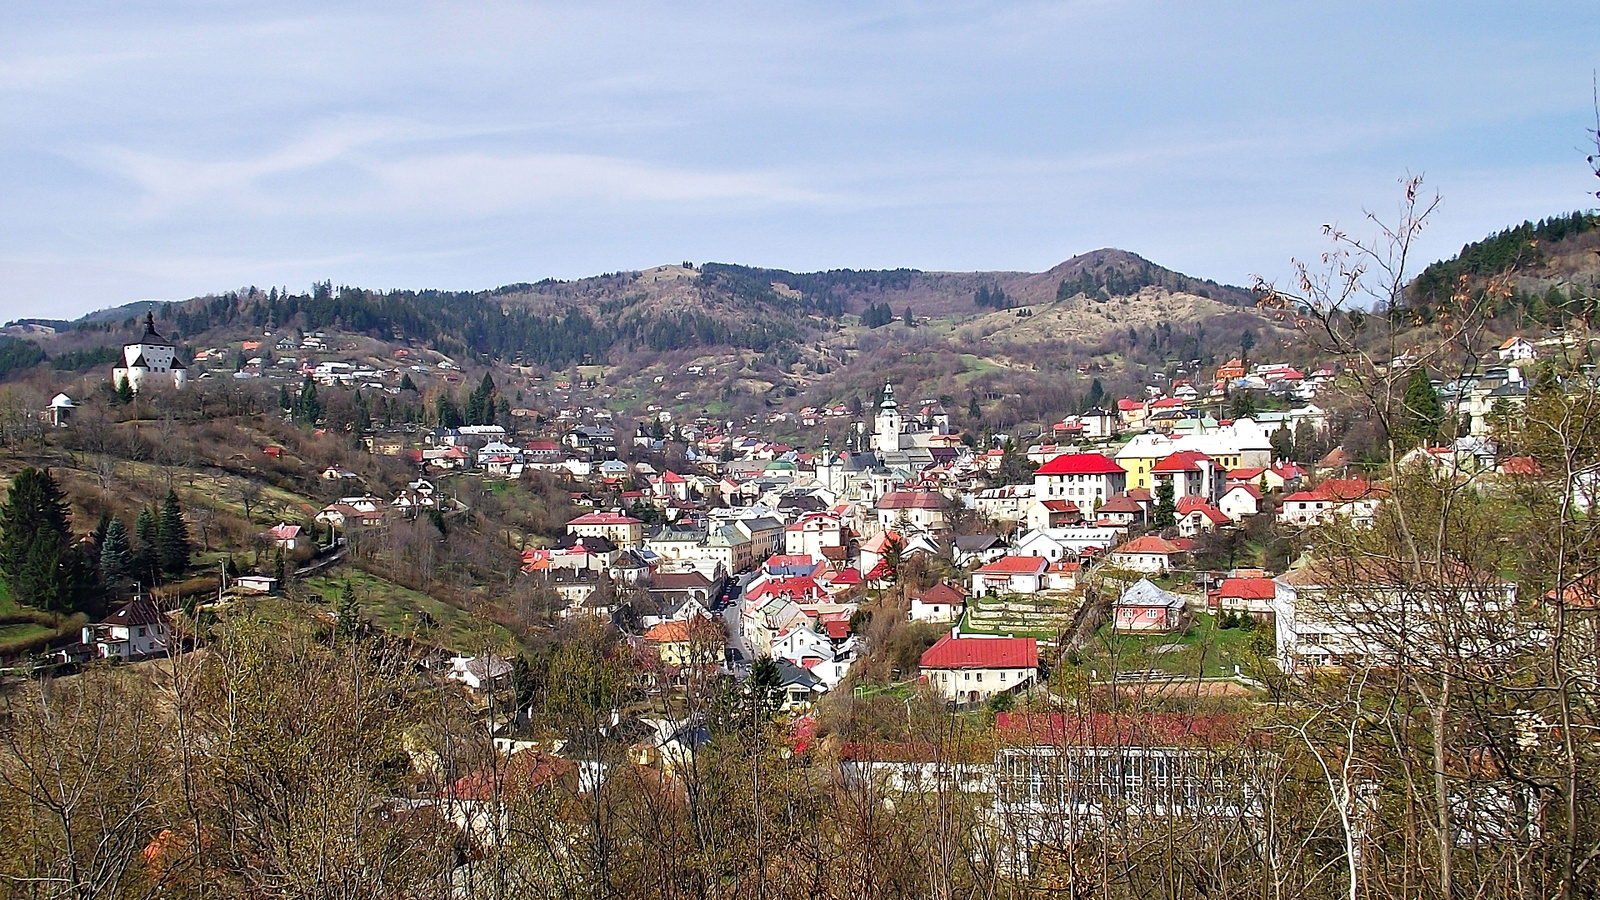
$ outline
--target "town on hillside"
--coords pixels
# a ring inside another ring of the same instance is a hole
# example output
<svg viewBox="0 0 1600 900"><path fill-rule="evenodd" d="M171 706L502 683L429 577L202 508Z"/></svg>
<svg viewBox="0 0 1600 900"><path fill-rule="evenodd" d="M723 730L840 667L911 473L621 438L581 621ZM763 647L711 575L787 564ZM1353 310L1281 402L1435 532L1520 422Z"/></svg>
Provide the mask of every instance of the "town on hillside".
<svg viewBox="0 0 1600 900"><path fill-rule="evenodd" d="M1259 783L1220 781L1209 754L1259 752L1263 738L1250 714L1329 673L1382 672L1452 642L1496 654L1489 637L1459 634L1460 616L1505 623L1527 604L1514 570L1427 557L1420 572L1381 552L1395 532L1396 492L1441 484L1489 499L1552 484L1525 422L1540 396L1540 357L1569 352L1572 338L1507 339L1484 364L1450 379L1430 379L1415 359L1385 360L1384 376L1408 390L1403 452L1384 466L1368 423L1348 413L1349 361L1300 366L1240 356L1097 403L1027 433L974 432L959 406L884 382L869 405L804 406L790 420L681 418L657 404L640 414L606 407L602 388L491 368L471 375L439 352L399 347L385 363L319 331L184 353L148 315L97 385L75 398L62 391L7 435L17 453L4 518L7 603L0 644L11 672L73 677L105 660L162 668L238 641L229 622L286 621L318 640L385 646L419 682L458 694L492 739L490 757L404 802L433 809L467 843L493 841L497 777L526 789L592 792L641 766L671 780L749 707L782 727L788 752L823 747L851 773L906 792L949 777L996 821L1010 821L1002 863L1026 873L1059 828L1105 815L1108 801L1166 822L1196 811L1253 824L1265 814ZM546 718L544 697L576 667L607 680L598 730ZM1530 809L1518 783L1492 776L1460 827L1506 835ZM911 729L915 704L990 735L982 753L896 732L895 714ZM1030 784L1065 777L1082 766L1097 766L1089 794L1048 802ZM1584 510L1599 480L1589 467L1564 484L1570 503ZM1567 588L1573 609L1593 609L1587 581ZM63 563L40 570L35 545ZM1136 749L1141 767L1112 765ZM773 435L781 420L799 439Z"/></svg>

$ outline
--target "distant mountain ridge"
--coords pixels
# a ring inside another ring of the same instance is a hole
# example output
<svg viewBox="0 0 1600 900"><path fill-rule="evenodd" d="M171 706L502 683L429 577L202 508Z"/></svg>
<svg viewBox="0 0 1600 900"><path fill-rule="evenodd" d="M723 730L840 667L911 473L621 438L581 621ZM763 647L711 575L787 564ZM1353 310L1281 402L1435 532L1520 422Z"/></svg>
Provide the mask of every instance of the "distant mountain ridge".
<svg viewBox="0 0 1600 900"><path fill-rule="evenodd" d="M71 324L109 329L150 309L176 340L194 340L216 329L294 327L307 331L337 329L382 339L423 341L451 354L556 367L605 360L618 351L665 351L718 346L766 352L781 344L804 342L873 307L888 307L898 318L908 307L917 316L971 316L985 311L974 301L981 290L1003 290L1013 305L1048 303L1080 294L1102 298L1130 296L1151 285L1242 306L1251 300L1246 290L1184 275L1122 250L1103 249L1073 257L1043 273L841 269L807 273L726 263L662 267L572 280L513 284L485 291L377 291L322 282L307 294L252 288L172 303L137 302L88 314Z"/></svg>

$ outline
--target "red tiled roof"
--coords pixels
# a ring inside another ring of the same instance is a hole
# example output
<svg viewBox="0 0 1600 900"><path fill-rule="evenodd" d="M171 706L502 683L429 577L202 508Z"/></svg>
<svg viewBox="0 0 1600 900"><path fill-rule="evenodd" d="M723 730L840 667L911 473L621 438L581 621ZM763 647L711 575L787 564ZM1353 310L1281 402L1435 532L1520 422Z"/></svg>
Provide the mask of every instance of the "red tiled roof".
<svg viewBox="0 0 1600 900"><path fill-rule="evenodd" d="M1182 551L1181 546L1175 543L1154 535L1147 535L1128 542L1112 551L1117 554L1157 554L1168 555Z"/></svg>
<svg viewBox="0 0 1600 900"><path fill-rule="evenodd" d="M944 583L940 583L916 596L915 599L926 604L943 604L958 605L965 602L965 594L954 586Z"/></svg>
<svg viewBox="0 0 1600 900"><path fill-rule="evenodd" d="M1079 511L1079 507L1074 503L1070 501L1058 499L1040 501L1045 508L1053 512L1060 512Z"/></svg>
<svg viewBox="0 0 1600 900"><path fill-rule="evenodd" d="M681 643L694 639L706 641L720 641L724 638L719 627L709 621L696 616L687 621L670 621L661 623L648 630L643 637L646 642L658 644Z"/></svg>
<svg viewBox="0 0 1600 900"><path fill-rule="evenodd" d="M499 778L497 792L495 772L481 770L462 777L451 783L443 793L448 799L486 801L493 799L497 794L502 797L514 796L549 784L573 771L576 767L570 761L535 750L528 749L515 752L508 757Z"/></svg>
<svg viewBox="0 0 1600 900"><path fill-rule="evenodd" d="M1201 469L1200 462L1210 460L1205 454L1193 451L1179 451L1168 455L1157 462L1150 471L1157 472L1195 471Z"/></svg>
<svg viewBox="0 0 1600 900"><path fill-rule="evenodd" d="M996 733L1002 742L1013 746L1046 744L1085 747L1127 747L1202 746L1220 743L1235 743L1243 737L1244 721L1242 716L1228 714L1190 715L1170 713L1149 713L1126 715L1096 713L1087 715L1055 714L999 713L996 718Z"/></svg>
<svg viewBox="0 0 1600 900"><path fill-rule="evenodd" d="M922 491L891 491L880 498L876 506L880 509L940 509L944 507L945 501L943 497L937 493Z"/></svg>
<svg viewBox="0 0 1600 900"><path fill-rule="evenodd" d="M891 541L903 541L894 531L886 529L861 546L859 550L869 553L882 553L887 550Z"/></svg>
<svg viewBox="0 0 1600 900"><path fill-rule="evenodd" d="M1039 660L1037 642L1034 638L956 638L947 633L923 654L920 660L920 667L926 669L1037 668Z"/></svg>
<svg viewBox="0 0 1600 900"><path fill-rule="evenodd" d="M1125 469L1112 460L1098 453L1072 453L1058 456L1041 466L1034 474L1047 476L1062 475L1101 475L1125 473Z"/></svg>
<svg viewBox="0 0 1600 900"><path fill-rule="evenodd" d="M1272 579L1236 577L1226 579L1211 593L1215 596L1222 597L1262 600L1271 600L1275 595L1275 584Z"/></svg>
<svg viewBox="0 0 1600 900"><path fill-rule="evenodd" d="M1143 507L1133 498L1124 492L1110 498L1100 506L1099 513L1103 515L1107 513L1143 513Z"/></svg>
<svg viewBox="0 0 1600 900"><path fill-rule="evenodd" d="M1001 574L1010 575L1037 575L1042 573L1048 565L1049 561L1045 557L1035 556L1008 556L990 563L977 570L976 574L985 575L997 575Z"/></svg>
<svg viewBox="0 0 1600 900"><path fill-rule="evenodd" d="M642 521L622 514L611 512L596 512L586 514L570 521L567 525L617 525L642 524Z"/></svg>

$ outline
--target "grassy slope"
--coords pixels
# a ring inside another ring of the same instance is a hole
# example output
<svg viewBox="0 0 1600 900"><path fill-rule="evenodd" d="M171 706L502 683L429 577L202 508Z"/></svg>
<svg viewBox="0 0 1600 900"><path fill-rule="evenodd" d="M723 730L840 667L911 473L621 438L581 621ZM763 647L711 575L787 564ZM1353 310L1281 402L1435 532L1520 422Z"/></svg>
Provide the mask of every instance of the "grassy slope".
<svg viewBox="0 0 1600 900"><path fill-rule="evenodd" d="M413 637L459 651L471 653L484 649L504 651L517 645L515 638L504 628L416 591L411 590L358 569L341 569L330 574L313 576L299 583L310 594L322 597L324 606L331 612L347 579L355 591L361 616L381 630L394 635Z"/></svg>

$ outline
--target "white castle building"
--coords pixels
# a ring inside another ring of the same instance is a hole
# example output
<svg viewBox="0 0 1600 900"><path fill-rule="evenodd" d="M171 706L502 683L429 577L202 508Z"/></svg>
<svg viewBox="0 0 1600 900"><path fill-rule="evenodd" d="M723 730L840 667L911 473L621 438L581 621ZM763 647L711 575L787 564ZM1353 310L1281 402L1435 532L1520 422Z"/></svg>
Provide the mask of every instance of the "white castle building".
<svg viewBox="0 0 1600 900"><path fill-rule="evenodd" d="M170 385L176 388L182 388L187 382L187 367L177 356L176 347L154 330L153 313L147 312L144 332L138 342L124 345L122 364L113 368L112 384L119 387L125 380L134 392L138 392L146 385Z"/></svg>

